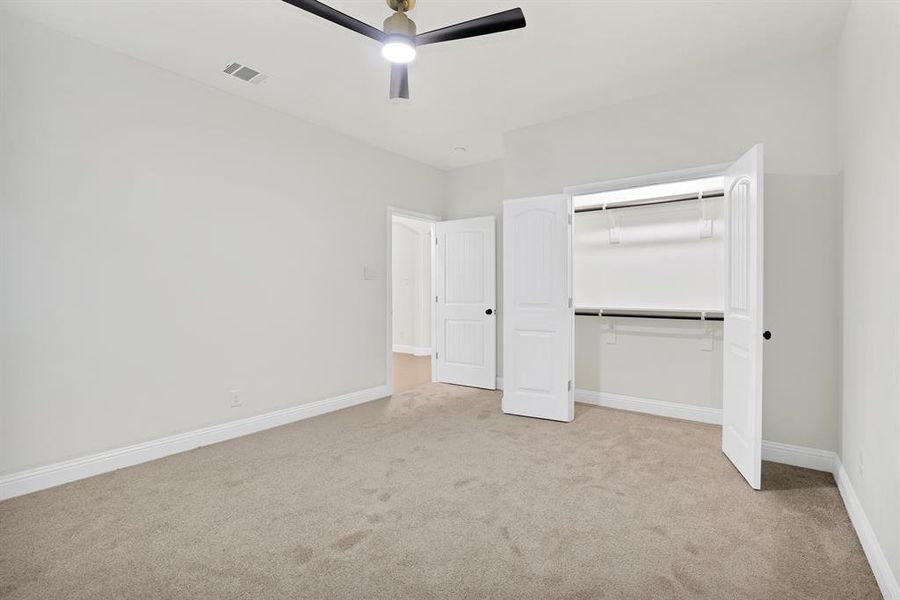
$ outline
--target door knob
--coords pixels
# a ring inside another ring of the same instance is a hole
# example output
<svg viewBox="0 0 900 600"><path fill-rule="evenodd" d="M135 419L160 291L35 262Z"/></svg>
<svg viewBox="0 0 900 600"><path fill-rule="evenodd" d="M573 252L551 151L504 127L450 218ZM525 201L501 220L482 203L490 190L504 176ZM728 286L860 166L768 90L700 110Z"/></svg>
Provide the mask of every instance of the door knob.
<svg viewBox="0 0 900 600"><path fill-rule="evenodd" d="M493 310L489 308L490 309L486 309L485 312L486 315L491 315L493 314Z"/></svg>
<svg viewBox="0 0 900 600"><path fill-rule="evenodd" d="M768 330L763 333L763 337L766 341L767 340L771 339L772 335L770 331L769 332Z"/></svg>

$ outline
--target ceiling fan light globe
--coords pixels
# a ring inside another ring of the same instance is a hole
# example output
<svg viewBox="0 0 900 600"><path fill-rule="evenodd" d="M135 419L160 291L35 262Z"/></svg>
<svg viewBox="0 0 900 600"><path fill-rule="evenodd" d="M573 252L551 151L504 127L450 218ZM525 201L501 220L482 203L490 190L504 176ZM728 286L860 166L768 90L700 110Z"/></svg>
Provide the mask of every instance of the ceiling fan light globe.
<svg viewBox="0 0 900 600"><path fill-rule="evenodd" d="M393 63L398 63L403 64L408 63L415 59L416 55L416 49L414 44L406 40L400 39L390 39L382 46L382 54L384 58Z"/></svg>

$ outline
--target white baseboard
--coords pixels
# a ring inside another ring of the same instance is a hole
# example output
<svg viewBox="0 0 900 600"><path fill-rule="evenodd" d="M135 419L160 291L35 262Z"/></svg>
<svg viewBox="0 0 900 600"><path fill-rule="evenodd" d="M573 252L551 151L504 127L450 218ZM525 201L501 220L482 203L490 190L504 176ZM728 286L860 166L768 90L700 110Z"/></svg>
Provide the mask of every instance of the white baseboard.
<svg viewBox="0 0 900 600"><path fill-rule="evenodd" d="M836 452L775 442L762 441L762 459L769 461L832 473L850 518L885 600L900 600L900 585L861 505L853 489L849 478ZM669 402L577 389L575 395L575 401L620 409L721 425L721 410L677 404ZM498 387L503 383L498 379Z"/></svg>
<svg viewBox="0 0 900 600"><path fill-rule="evenodd" d="M583 403L661 416L688 420L712 424L721 424L721 409L696 406L666 401L634 397L618 394L581 389L575 389L575 401Z"/></svg>
<svg viewBox="0 0 900 600"><path fill-rule="evenodd" d="M430 356L433 350L429 347L417 347L409 345L394 344L392 347L392 352L398 353L411 354L417 356Z"/></svg>
<svg viewBox="0 0 900 600"><path fill-rule="evenodd" d="M7 499L145 462L360 404L388 396L388 386L379 386L285 409L112 450L0 477L0 500ZM857 497L841 461L834 452L774 442L763 441L762 458L769 461L832 472L851 520L885 600L900 600L900 587L873 529ZM576 390L576 401L626 410L716 424L721 422L721 410L584 390ZM504 379L497 377L497 388L502 389Z"/></svg>
<svg viewBox="0 0 900 600"><path fill-rule="evenodd" d="M667 417L676 418L711 424L721 424L721 409L694 406L671 402L581 389L577 389L575 397L577 402ZM829 472L833 472L837 456L835 452L763 440L762 445L762 456L763 460Z"/></svg>
<svg viewBox="0 0 900 600"><path fill-rule="evenodd" d="M847 473L837 453L829 451L768 441L762 441L762 456L763 460L818 470L832 473L849 516L882 594L886 600L900 600L900 585L896 576L893 572L873 529L853 488Z"/></svg>
<svg viewBox="0 0 900 600"><path fill-rule="evenodd" d="M895 575L857 496L853 488L847 472L839 458L835 458L834 467L834 477L848 513L883 596L887 600L900 600L900 583Z"/></svg>
<svg viewBox="0 0 900 600"><path fill-rule="evenodd" d="M576 402L656 415L712 424L721 424L721 409L694 406L671 402L581 389L577 389L575 396ZM763 440L762 445L762 456L763 460L829 472L833 472L837 456L835 452Z"/></svg>
<svg viewBox="0 0 900 600"><path fill-rule="evenodd" d="M762 440L762 460L833 473L837 454L831 451Z"/></svg>
<svg viewBox="0 0 900 600"><path fill-rule="evenodd" d="M379 386L259 415L91 455L0 477L0 500L14 497L157 459L189 450L227 440L378 399L389 395L387 386Z"/></svg>

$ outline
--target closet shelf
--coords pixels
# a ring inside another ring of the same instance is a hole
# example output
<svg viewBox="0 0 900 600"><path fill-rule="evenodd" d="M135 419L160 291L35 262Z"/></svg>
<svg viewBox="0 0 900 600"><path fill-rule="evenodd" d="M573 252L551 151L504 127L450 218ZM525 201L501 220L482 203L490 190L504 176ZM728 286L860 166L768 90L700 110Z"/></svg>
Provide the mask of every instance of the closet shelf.
<svg viewBox="0 0 900 600"><path fill-rule="evenodd" d="M630 308L616 307L596 308L580 307L575 307L576 316L620 317L633 318L711 321L724 321L724 314L722 310L692 309Z"/></svg>

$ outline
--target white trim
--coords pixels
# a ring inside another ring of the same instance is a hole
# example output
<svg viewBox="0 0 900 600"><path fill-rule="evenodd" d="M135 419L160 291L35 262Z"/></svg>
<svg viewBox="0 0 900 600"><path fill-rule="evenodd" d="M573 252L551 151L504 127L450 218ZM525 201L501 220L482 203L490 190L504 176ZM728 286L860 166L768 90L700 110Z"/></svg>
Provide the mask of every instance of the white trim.
<svg viewBox="0 0 900 600"><path fill-rule="evenodd" d="M575 389L575 402L594 405L673 418L688 420L711 424L721 424L721 409L689 405L673 402L581 389Z"/></svg>
<svg viewBox="0 0 900 600"><path fill-rule="evenodd" d="M264 414L91 455L0 477L0 500L7 499L165 457L200 447L228 440L382 398L390 394L386 385L346 394ZM900 587L841 461L834 452L774 442L763 441L763 460L832 472L849 516L885 600L900 600ZM663 416L675 416L650 409L679 407L679 418L690 419L680 407L703 409L668 402L595 392L587 390L576 390L576 401ZM503 378L497 377L497 388L502 390ZM642 408L628 409L625 405Z"/></svg>
<svg viewBox="0 0 900 600"><path fill-rule="evenodd" d="M886 600L900 600L900 585L869 521L856 495L842 462L836 452L763 440L762 445L762 460L812 469L832 473L847 511L881 591ZM721 410L683 405L669 402L577 389L576 402L599 405L619 409L716 424L721 423ZM502 387L502 380L498 378L498 387Z"/></svg>
<svg viewBox="0 0 900 600"><path fill-rule="evenodd" d="M383 385L263 414L90 455L0 477L0 500L14 497L157 459L204 446L220 442L382 398L389 395L388 387Z"/></svg>
<svg viewBox="0 0 900 600"><path fill-rule="evenodd" d="M432 223L443 220L441 217L392 206L386 206L386 253L385 270L386 304L386 363L385 384L389 394L393 394L393 318L392 311L393 307L392 298L392 221L394 216L402 216ZM434 327L436 326L432 317L432 331L431 335L432 343L435 338ZM432 279L434 270L434 253L433 248L431 252L432 260ZM434 361L432 361L432 381L435 381L434 374ZM432 280L431 288L433 291L434 285ZM432 225L432 240L434 234Z"/></svg>
<svg viewBox="0 0 900 600"><path fill-rule="evenodd" d="M836 452L763 440L762 445L762 460L812 469L832 473L847 511L882 594L886 600L900 600L900 584L897 579L857 496L842 462ZM577 389L575 399L579 402L638 412L716 424L721 423L721 410L600 392ZM498 378L498 388L502 390L502 378Z"/></svg>
<svg viewBox="0 0 900 600"><path fill-rule="evenodd" d="M851 521L859 539L882 594L886 600L900 600L900 585L881 546L857 496L847 473L840 459L836 457L834 465L834 477Z"/></svg>
<svg viewBox="0 0 900 600"><path fill-rule="evenodd" d="M592 183L572 186L566 186L563 190L566 195L572 196L618 190L636 187L642 187L646 186L722 175L731 164L731 162L650 174Z"/></svg>
<svg viewBox="0 0 900 600"><path fill-rule="evenodd" d="M833 473L837 454L832 451L762 440L762 460Z"/></svg>
<svg viewBox="0 0 900 600"><path fill-rule="evenodd" d="M688 405L671 402L582 389L576 389L576 402L654 415L712 424L721 424L721 409ZM833 472L837 457L836 452L763 440L762 445L762 456L763 460L828 472ZM498 385L503 381L498 379Z"/></svg>
<svg viewBox="0 0 900 600"><path fill-rule="evenodd" d="M411 354L417 356L429 356L432 352L431 348L427 347L417 347L409 345L395 344L392 347L392 351L395 353Z"/></svg>

